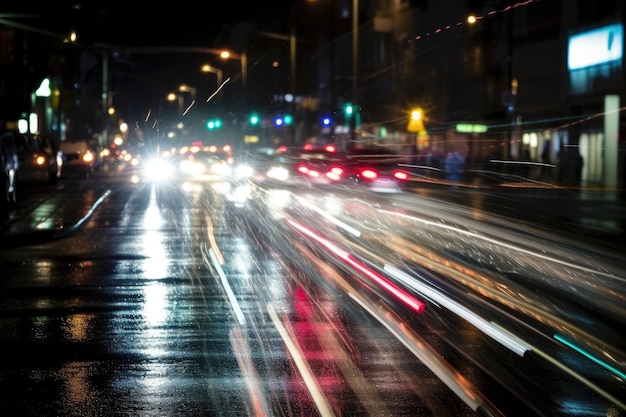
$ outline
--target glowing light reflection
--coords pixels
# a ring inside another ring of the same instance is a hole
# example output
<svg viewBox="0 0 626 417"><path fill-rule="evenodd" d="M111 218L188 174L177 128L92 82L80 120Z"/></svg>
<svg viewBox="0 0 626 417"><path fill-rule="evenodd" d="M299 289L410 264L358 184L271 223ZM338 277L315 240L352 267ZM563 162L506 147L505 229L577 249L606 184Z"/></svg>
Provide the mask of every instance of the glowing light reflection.
<svg viewBox="0 0 626 417"><path fill-rule="evenodd" d="M425 308L425 304L396 286L384 277L352 258L348 253L329 241L314 233L305 227L292 221L288 221L292 226L304 234L316 240L348 264L362 273L367 276L415 311L422 314Z"/></svg>

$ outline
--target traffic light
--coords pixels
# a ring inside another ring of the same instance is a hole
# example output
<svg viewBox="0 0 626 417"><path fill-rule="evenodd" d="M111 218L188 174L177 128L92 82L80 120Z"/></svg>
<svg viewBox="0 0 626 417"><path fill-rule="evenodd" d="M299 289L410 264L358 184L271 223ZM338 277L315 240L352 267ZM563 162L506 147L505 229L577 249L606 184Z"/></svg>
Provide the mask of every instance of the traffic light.
<svg viewBox="0 0 626 417"><path fill-rule="evenodd" d="M413 108L410 113L410 117L409 122L407 128L408 131L414 133L423 134L425 133L424 120L424 114L423 109L419 108Z"/></svg>
<svg viewBox="0 0 626 417"><path fill-rule="evenodd" d="M287 115L275 117L274 122L275 126L281 126L286 125L284 126L291 125L293 122L293 118L291 115L287 114Z"/></svg>
<svg viewBox="0 0 626 417"><path fill-rule="evenodd" d="M257 126L260 122L260 117L256 114L251 114L249 118L249 124L253 126Z"/></svg>
<svg viewBox="0 0 626 417"><path fill-rule="evenodd" d="M351 116L352 115L354 111L353 107L351 103L347 103L344 107L344 110L347 116Z"/></svg>
<svg viewBox="0 0 626 417"><path fill-rule="evenodd" d="M213 130L221 128L222 124L222 121L219 119L210 119L212 120L208 120L206 124L208 130Z"/></svg>

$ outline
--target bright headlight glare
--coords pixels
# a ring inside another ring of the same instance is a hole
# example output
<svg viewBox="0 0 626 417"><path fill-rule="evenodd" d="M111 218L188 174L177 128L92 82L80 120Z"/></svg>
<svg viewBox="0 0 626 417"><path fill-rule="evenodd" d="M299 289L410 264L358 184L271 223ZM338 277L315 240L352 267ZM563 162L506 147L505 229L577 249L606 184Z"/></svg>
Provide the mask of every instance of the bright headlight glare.
<svg viewBox="0 0 626 417"><path fill-rule="evenodd" d="M161 181L169 179L174 173L174 168L170 162L160 159L154 159L146 162L144 169L144 173L147 178L152 181Z"/></svg>

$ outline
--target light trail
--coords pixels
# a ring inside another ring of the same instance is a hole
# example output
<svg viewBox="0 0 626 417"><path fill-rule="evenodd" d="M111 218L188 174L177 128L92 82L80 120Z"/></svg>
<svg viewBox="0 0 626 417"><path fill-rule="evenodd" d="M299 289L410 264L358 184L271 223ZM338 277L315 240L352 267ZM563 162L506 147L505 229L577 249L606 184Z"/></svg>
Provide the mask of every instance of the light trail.
<svg viewBox="0 0 626 417"><path fill-rule="evenodd" d="M488 322L468 309L460 305L447 297L427 286L400 270L390 265L385 265L384 270L397 279L447 308L451 311L469 322L489 336L520 356L523 356L530 349L528 345L516 337L511 337L505 333L501 332L498 328L493 326Z"/></svg>
<svg viewBox="0 0 626 417"><path fill-rule="evenodd" d="M351 266L367 276L415 311L421 314L425 308L425 304L395 285L387 279L351 257L350 254L333 243L316 234L309 229L293 221L289 220L289 224L303 234L312 238L325 247L338 257Z"/></svg>

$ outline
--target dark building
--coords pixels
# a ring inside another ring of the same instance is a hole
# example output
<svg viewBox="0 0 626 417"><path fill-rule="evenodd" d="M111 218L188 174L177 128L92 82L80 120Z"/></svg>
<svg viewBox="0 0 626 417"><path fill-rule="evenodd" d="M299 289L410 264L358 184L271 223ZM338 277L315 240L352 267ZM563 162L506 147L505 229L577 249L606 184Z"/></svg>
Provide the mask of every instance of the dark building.
<svg viewBox="0 0 626 417"><path fill-rule="evenodd" d="M623 187L625 158L622 130L624 19L624 2L613 0L528 0L524 1L492 0L437 1L421 0L334 0L311 2L291 2L285 13L243 18L204 48L228 48L246 59L217 64L222 77L230 76L230 93L212 104L229 122L234 142L249 134L270 145L320 140L337 141L351 146L376 140L410 153L442 155L452 151L463 152L470 167L481 167L485 161L540 161L544 143L550 143L551 179L567 183L585 182L610 188ZM52 48L51 43L63 44L57 37L0 21L0 116L5 126L36 109L39 104L31 95L46 75L59 96L49 98L42 112L43 128L62 134L82 134L107 127L107 105L115 104L125 79L137 83L145 80L132 78L133 55ZM274 119L290 115L294 122L288 126L276 127ZM411 111L422 109L419 126L409 123ZM260 124L250 126L250 114L259 115ZM215 86L215 79L205 77L200 85ZM320 123L326 116L332 122L326 127ZM349 104L355 109L351 116L345 111ZM55 51L50 54L39 53L39 48Z"/></svg>

